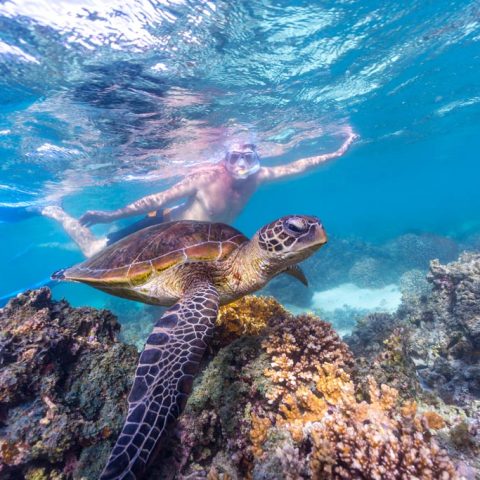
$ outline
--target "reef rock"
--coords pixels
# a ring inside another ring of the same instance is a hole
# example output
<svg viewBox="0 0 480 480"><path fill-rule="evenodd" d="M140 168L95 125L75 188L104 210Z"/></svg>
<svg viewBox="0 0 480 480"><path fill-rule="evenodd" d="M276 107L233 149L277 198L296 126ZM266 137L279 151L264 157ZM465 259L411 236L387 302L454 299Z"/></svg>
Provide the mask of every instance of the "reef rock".
<svg viewBox="0 0 480 480"><path fill-rule="evenodd" d="M0 312L0 475L4 480L33 479L97 479L126 414L126 401L138 355L135 348L118 342L116 337L121 327L109 311L86 308L71 308L65 301L53 302L48 288L27 292L10 301Z"/></svg>
<svg viewBox="0 0 480 480"><path fill-rule="evenodd" d="M433 390L447 403L458 405L467 405L480 399L480 297L480 254L464 253L458 261L443 265L437 260L432 261L427 279L431 285L430 289L421 288L416 295L412 289L409 295L404 295L402 303L397 313L392 315L382 314L367 315L356 327L347 341L357 356L368 359L370 364L379 363L386 365L386 352L397 345L397 364L404 362L404 366L409 376L417 375L424 388Z"/></svg>
<svg viewBox="0 0 480 480"><path fill-rule="evenodd" d="M443 265L436 260L432 261L428 278L433 287L431 295L424 297L417 301L405 304L399 312L409 323L414 325L409 342L409 355L415 363L418 374L425 386L434 389L445 402L463 406L474 400L480 400L480 254L465 253L455 262Z"/></svg>

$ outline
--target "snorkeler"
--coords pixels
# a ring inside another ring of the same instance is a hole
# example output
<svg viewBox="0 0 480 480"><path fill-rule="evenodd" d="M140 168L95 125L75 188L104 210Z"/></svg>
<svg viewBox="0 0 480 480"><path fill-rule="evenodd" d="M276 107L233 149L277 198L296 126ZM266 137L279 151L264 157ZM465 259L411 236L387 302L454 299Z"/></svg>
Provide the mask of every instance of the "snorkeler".
<svg viewBox="0 0 480 480"><path fill-rule="evenodd" d="M42 214L61 223L64 229L77 244L86 257L90 257L106 246L119 240L130 233L157 223L187 219L189 220L223 222L229 224L235 220L258 187L265 183L302 174L315 168L329 160L342 156L357 137L350 128L341 147L335 152L301 159L285 165L270 167L261 166L256 146L252 144L237 145L230 149L222 161L195 171L168 189L159 193L146 196L122 208L111 211L88 211L78 220L70 216L59 206L50 206L43 209ZM104 237L96 238L88 227L95 224L110 222L141 214L148 216L126 228ZM176 203L174 207L166 208Z"/></svg>

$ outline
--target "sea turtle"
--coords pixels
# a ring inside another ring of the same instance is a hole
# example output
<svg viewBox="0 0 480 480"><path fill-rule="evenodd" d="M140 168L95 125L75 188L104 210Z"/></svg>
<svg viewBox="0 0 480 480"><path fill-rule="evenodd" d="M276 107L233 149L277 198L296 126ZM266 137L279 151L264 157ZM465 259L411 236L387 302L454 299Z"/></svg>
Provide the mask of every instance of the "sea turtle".
<svg viewBox="0 0 480 480"><path fill-rule="evenodd" d="M283 272L288 273L306 282L302 272L296 264L310 255L327 242L325 232L319 219L312 216L293 215L283 217L263 227L249 240L233 227L220 223L181 221L155 225L136 232L112 245L80 264L53 274L53 278L82 282L112 294L150 304L162 305L170 307L156 323L140 356L133 385L128 400L129 406L126 421L101 476L102 480L136 479L141 476L168 429L184 408L198 366L214 330L219 305L226 304L261 288L273 277Z"/></svg>

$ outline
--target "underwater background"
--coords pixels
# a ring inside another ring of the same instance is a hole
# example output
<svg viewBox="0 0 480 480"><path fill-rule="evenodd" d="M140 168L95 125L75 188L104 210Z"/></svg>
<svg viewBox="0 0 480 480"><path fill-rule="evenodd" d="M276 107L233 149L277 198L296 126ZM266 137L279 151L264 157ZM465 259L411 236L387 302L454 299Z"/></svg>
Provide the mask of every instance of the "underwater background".
<svg viewBox="0 0 480 480"><path fill-rule="evenodd" d="M266 223L286 214L314 214L322 219L330 242L301 265L309 280L308 288L285 274L273 279L262 291L221 308L186 405L144 477L149 479L268 480L408 479L435 480L476 480L480 478L480 78L480 4L473 0L389 2L380 0L241 0L0 0L0 479L5 480L98 480L127 417L125 433L133 417L127 415L127 400L131 389L139 354L162 309L110 296L84 285L51 282L51 273L83 260L80 250L56 222L38 214L43 206L60 206L77 218L89 209L111 210L172 185L199 166L221 161L231 145L238 142L256 143L264 166L277 165L338 149L350 127L359 137L344 155L304 175L260 187L233 225L249 236ZM184 400L192 378L190 367L168 393ZM158 427L167 414L155 415L152 403L140 429ZM137 218L92 227L95 235L109 234ZM159 397L170 376L156 379L153 395ZM168 350L168 369L179 369L172 352ZM148 373L159 375L160 360ZM117 463L125 475L124 454ZM150 402L152 391L141 399Z"/></svg>
<svg viewBox="0 0 480 480"><path fill-rule="evenodd" d="M429 260L453 261L461 251L480 248L479 136L480 104L480 8L477 1L430 2L342 1L109 1L7 1L0 3L0 209L59 204L76 217L90 209L113 209L171 185L196 165L221 160L228 146L240 138L257 144L265 165L283 164L310 155L334 151L342 144L344 127L349 124L361 137L345 155L304 176L262 187L254 196L234 225L249 236L265 223L288 213L316 214L321 218L330 237L329 244L304 266L311 285L308 290L289 279L277 279L265 290L294 311L315 311L334 323L340 333L348 332L357 318L368 311L394 311L405 293L428 288L424 279ZM7 218L0 224L0 298L47 282L51 273L83 259L78 248L55 222L37 215L16 223ZM140 346L151 323L139 332L139 315L150 321L158 314L149 307L113 298L83 285L54 285L54 298L65 298L72 304L111 308ZM98 235L115 229L119 224L93 227Z"/></svg>

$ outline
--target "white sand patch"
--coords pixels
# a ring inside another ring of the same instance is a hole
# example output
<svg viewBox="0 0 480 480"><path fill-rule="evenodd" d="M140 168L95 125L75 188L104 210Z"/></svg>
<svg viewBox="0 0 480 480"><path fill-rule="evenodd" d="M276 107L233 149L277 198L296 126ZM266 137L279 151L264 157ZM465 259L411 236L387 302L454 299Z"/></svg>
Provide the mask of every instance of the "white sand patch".
<svg viewBox="0 0 480 480"><path fill-rule="evenodd" d="M396 311L401 301L401 293L397 285L391 284L384 287L376 289L372 288L361 288L352 283L345 283L331 289L323 291L315 292L312 301L312 308L322 310L327 312L345 308L359 310L366 310L392 312Z"/></svg>

